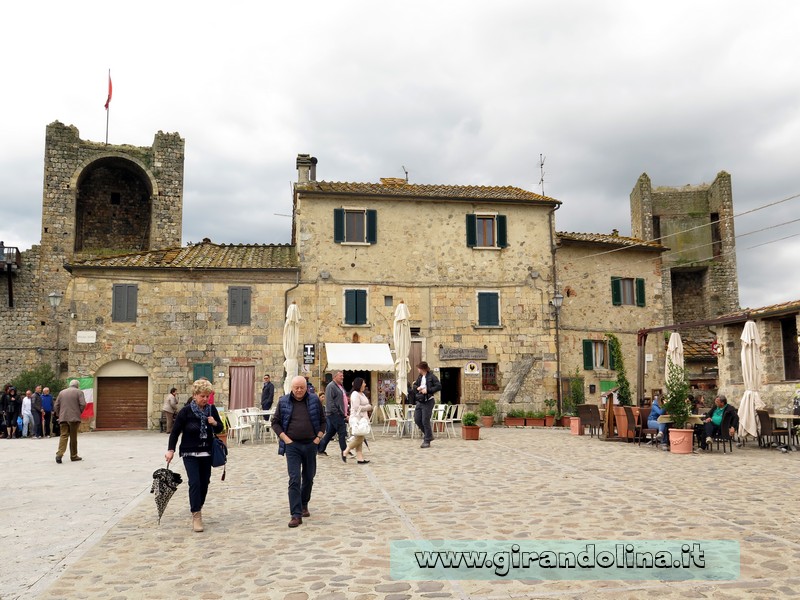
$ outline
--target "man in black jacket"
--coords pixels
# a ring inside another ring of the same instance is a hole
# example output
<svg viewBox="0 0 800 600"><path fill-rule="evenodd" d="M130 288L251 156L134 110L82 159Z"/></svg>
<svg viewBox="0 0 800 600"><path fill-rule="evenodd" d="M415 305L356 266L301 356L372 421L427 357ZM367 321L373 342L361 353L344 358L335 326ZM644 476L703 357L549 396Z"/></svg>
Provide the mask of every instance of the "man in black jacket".
<svg viewBox="0 0 800 600"><path fill-rule="evenodd" d="M419 375L413 387L415 393L416 401L414 412L414 419L417 427L424 432L423 442L419 448L429 448L433 437L431 422L432 413L434 404L434 394L442 389L440 381L430 370L427 362L423 361L417 365Z"/></svg>
<svg viewBox="0 0 800 600"><path fill-rule="evenodd" d="M262 410L269 411L273 403L275 390L274 385L271 381L269 374L264 374L261 398L261 406Z"/></svg>
<svg viewBox="0 0 800 600"><path fill-rule="evenodd" d="M346 447L347 429L347 394L343 386L343 371L335 371L332 380L325 389L325 410L327 426L327 430L318 448L318 454L326 455L326 448L333 436L338 434L338 442L341 450L340 454L343 455Z"/></svg>
<svg viewBox="0 0 800 600"><path fill-rule="evenodd" d="M733 437L738 429L739 423L738 413L736 409L727 403L727 397L723 394L719 394L714 401L715 406L705 414L704 423L704 430L705 438L704 443L700 446L704 449L711 443L714 436L719 435L722 426L728 418L730 436Z"/></svg>

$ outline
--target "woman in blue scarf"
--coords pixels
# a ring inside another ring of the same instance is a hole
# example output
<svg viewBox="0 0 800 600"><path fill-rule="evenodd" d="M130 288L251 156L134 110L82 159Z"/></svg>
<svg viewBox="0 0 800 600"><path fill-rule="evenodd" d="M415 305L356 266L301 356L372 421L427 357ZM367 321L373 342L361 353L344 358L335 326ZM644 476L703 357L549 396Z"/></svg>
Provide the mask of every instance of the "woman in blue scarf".
<svg viewBox="0 0 800 600"><path fill-rule="evenodd" d="M192 515L192 527L195 532L203 532L203 526L201 510L204 504L209 486L212 466L212 441L214 435L223 431L223 423L215 406L209 404L209 397L213 391L213 387L207 379L199 379L192 384L192 400L177 413L169 438L168 447L165 457L168 464L173 460L179 434L181 436L180 455L183 459L189 483L189 498Z"/></svg>

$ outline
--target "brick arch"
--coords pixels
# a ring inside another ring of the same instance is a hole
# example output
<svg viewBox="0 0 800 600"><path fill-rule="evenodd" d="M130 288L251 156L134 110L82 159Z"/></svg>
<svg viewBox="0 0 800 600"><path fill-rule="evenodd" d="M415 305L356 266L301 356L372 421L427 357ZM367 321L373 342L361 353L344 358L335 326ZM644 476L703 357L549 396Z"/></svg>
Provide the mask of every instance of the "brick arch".
<svg viewBox="0 0 800 600"><path fill-rule="evenodd" d="M92 157L78 167L70 180L70 187L73 191L75 204L75 237L74 248L76 252L87 251L118 250L140 251L150 249L154 199L158 194L158 186L153 175L142 162L121 152L107 152Z"/></svg>

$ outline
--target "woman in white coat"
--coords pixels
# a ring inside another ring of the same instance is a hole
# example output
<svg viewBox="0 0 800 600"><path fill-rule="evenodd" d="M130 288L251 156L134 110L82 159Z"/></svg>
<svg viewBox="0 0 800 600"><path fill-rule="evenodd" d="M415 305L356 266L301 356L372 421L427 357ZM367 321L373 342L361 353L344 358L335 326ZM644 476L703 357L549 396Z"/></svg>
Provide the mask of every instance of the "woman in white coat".
<svg viewBox="0 0 800 600"><path fill-rule="evenodd" d="M364 417L368 419L373 408L368 399L363 392L366 387L366 383L363 378L355 377L353 383L349 407L351 432L356 422ZM342 454L343 461L346 462L347 456L351 449L355 449L358 464L366 464L371 461L365 460L362 451L365 436L361 435L354 435L348 442L347 446Z"/></svg>

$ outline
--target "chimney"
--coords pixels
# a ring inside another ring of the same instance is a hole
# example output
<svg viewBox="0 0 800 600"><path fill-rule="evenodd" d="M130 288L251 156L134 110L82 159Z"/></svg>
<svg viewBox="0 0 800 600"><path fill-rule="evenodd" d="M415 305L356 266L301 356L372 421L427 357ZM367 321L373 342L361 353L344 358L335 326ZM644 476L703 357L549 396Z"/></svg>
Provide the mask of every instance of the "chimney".
<svg viewBox="0 0 800 600"><path fill-rule="evenodd" d="M305 183L311 181L316 181L316 170L317 158L312 157L308 154L297 154L296 167L298 171L298 183Z"/></svg>

